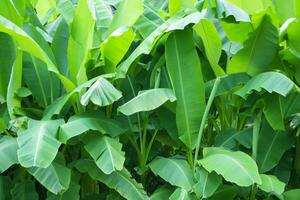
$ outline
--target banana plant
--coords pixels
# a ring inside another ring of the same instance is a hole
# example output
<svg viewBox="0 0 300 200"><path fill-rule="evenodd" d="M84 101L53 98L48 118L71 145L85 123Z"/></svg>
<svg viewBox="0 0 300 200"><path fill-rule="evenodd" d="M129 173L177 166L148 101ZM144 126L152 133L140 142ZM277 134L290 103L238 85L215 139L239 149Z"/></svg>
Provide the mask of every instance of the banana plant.
<svg viewBox="0 0 300 200"><path fill-rule="evenodd" d="M244 199L249 200L261 199L298 200L300 195L300 86L300 5L299 0L78 0L0 0L0 200L18 199L27 200L111 199L152 200Z"/></svg>

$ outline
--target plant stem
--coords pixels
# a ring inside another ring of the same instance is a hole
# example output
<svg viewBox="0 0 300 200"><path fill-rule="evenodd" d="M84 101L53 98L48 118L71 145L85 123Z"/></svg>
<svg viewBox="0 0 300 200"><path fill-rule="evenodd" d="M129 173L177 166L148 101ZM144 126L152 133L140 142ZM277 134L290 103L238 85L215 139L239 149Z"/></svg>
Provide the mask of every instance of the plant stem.
<svg viewBox="0 0 300 200"><path fill-rule="evenodd" d="M253 131L252 148L252 157L255 161L256 160L257 154L258 139L260 130L261 120L261 112L260 110L258 114L254 116Z"/></svg>
<svg viewBox="0 0 300 200"><path fill-rule="evenodd" d="M203 115L200 127L198 134L197 142L196 145L196 149L194 157L193 169L195 170L196 166L196 162L198 157L199 150L202 137L205 124L210 109L215 96L219 85L220 83L220 77L217 77L217 78L214 84L213 88L209 97L208 102L206 106L205 111Z"/></svg>
<svg viewBox="0 0 300 200"><path fill-rule="evenodd" d="M256 184L252 185L252 187L250 196L250 200L255 200L255 199L257 188Z"/></svg>

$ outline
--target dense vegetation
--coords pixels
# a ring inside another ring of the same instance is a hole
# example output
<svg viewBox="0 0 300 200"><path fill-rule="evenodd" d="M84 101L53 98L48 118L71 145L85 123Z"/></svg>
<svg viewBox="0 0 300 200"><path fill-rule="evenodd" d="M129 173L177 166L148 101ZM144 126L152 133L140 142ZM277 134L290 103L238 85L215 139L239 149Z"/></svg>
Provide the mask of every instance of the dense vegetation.
<svg viewBox="0 0 300 200"><path fill-rule="evenodd" d="M260 199L300 200L300 158L300 95L299 91L300 77L300 0L85 0L0 0L0 200L75 200L80 199L179 200L208 199L213 200Z"/></svg>

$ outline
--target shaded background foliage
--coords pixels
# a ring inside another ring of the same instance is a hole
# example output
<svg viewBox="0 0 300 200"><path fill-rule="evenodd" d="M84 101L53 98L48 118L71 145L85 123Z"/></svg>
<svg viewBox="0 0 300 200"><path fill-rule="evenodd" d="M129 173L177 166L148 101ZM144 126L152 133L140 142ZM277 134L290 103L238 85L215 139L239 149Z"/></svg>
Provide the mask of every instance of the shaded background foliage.
<svg viewBox="0 0 300 200"><path fill-rule="evenodd" d="M300 67L300 0L85 0L0 0L0 199L48 199L115 199L187 200L194 199L272 199L295 200L300 198L300 141L299 137L300 111L299 95Z"/></svg>

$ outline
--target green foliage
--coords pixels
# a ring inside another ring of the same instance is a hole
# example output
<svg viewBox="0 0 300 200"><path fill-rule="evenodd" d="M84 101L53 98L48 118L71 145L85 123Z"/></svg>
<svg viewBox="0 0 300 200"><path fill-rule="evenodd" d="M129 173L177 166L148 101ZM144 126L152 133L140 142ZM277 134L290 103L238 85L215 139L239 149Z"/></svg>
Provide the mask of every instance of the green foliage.
<svg viewBox="0 0 300 200"><path fill-rule="evenodd" d="M194 200L201 199L218 200L229 199L298 200L300 195L300 96L299 92L300 76L300 4L298 0L48 0L0 0L0 200L43 200L116 199L143 200Z"/></svg>

